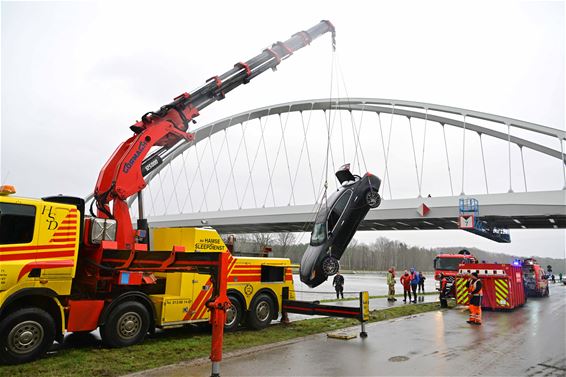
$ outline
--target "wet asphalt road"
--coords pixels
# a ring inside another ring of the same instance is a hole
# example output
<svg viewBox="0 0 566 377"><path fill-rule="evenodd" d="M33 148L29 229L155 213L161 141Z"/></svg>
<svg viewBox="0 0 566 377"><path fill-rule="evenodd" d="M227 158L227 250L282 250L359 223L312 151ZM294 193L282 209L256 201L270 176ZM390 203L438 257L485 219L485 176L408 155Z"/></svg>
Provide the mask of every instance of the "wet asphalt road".
<svg viewBox="0 0 566 377"><path fill-rule="evenodd" d="M367 325L368 338L362 339L341 340L329 338L324 334L306 337L294 342L273 348L249 351L238 356L226 357L221 364L221 376L444 376L566 376L566 286L557 284L551 286L551 298L530 298L526 305L511 312L496 312L484 311L482 327L466 324L468 313L463 309L441 310L399 319ZM211 370L210 361L196 365L187 364L144 372L143 376L209 376ZM359 333L359 327L350 329L352 333Z"/></svg>

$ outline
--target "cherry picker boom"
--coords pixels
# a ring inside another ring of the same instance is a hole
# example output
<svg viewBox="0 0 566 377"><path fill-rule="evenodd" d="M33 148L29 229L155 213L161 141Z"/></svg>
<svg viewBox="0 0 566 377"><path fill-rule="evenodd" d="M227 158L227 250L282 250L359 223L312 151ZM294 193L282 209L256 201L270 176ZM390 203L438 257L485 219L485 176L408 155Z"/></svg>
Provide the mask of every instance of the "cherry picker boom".
<svg viewBox="0 0 566 377"><path fill-rule="evenodd" d="M254 78L269 69L275 69L282 60L286 59L318 37L327 32L332 32L332 44L335 49L335 29L329 21L323 21L307 30L295 34L285 42L278 42L267 48L260 54L245 62L237 62L233 68L221 75L212 77L201 87L190 93L184 93L178 96L170 103L153 112L149 112L143 115L140 120L130 127L135 134L119 146L101 170L94 191L94 201L98 210L98 217L113 219L117 221L116 240L120 249L131 249L136 242L126 199L142 191L146 184L143 177L148 174L160 164L164 154L182 140L193 141L194 135L188 132L190 122L199 115L200 111L214 102L223 99L227 93L241 85L246 84ZM137 227L147 232L147 224L142 218ZM146 158L152 146L162 147L159 150ZM113 209L111 212L108 204L113 201Z"/></svg>

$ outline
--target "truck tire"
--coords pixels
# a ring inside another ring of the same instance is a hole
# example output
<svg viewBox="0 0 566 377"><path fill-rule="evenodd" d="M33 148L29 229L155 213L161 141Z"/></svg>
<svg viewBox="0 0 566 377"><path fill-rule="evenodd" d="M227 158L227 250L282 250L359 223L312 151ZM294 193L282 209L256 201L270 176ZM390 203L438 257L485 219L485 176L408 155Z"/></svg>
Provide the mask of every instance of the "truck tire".
<svg viewBox="0 0 566 377"><path fill-rule="evenodd" d="M0 324L0 361L10 364L17 364L32 361L44 355L52 345L55 337L55 322L52 316L47 312L39 308L22 308L8 315Z"/></svg>
<svg viewBox="0 0 566 377"><path fill-rule="evenodd" d="M243 315L243 310L242 305L236 297L232 295L228 295L228 297L231 302L231 307L226 310L226 319L224 329L225 331L230 332L236 331L242 319Z"/></svg>
<svg viewBox="0 0 566 377"><path fill-rule="evenodd" d="M148 311L144 305L135 301L128 301L119 304L113 309L108 316L104 325L100 327L100 332L103 343L109 347L124 347L139 343L143 341L149 329L150 317Z"/></svg>
<svg viewBox="0 0 566 377"><path fill-rule="evenodd" d="M269 295L262 293L255 297L252 302L250 306L250 310L248 314L248 324L252 329L259 330L264 328L268 326L271 322L274 316L275 312L275 306L272 299Z"/></svg>

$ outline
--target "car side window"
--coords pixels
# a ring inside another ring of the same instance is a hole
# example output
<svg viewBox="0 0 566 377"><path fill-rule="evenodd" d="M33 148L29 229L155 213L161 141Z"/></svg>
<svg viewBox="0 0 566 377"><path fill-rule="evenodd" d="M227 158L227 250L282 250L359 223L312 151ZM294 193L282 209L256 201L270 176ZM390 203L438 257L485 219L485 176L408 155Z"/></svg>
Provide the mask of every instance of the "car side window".
<svg viewBox="0 0 566 377"><path fill-rule="evenodd" d="M6 203L0 203L0 245L28 243L33 240L36 210L34 206L29 205Z"/></svg>
<svg viewBox="0 0 566 377"><path fill-rule="evenodd" d="M335 227L343 212L353 192L348 189L336 202L329 215L328 220L328 230L332 231Z"/></svg>

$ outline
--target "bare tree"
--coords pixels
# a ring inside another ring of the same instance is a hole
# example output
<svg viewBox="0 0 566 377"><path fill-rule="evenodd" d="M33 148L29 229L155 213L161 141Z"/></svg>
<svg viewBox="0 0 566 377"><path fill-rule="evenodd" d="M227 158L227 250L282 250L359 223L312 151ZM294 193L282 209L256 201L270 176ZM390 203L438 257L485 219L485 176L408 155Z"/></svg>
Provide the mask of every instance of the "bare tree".
<svg viewBox="0 0 566 377"><path fill-rule="evenodd" d="M273 241L273 234L271 233L253 233L252 236L253 240L257 247L257 251L261 253L264 249L265 247L269 247L272 245Z"/></svg>
<svg viewBox="0 0 566 377"><path fill-rule="evenodd" d="M295 234L288 232L284 232L286 233L277 233L276 236L275 240L275 244L278 245L279 253L280 256L286 256L287 252L288 251L290 246L295 244L297 238Z"/></svg>

